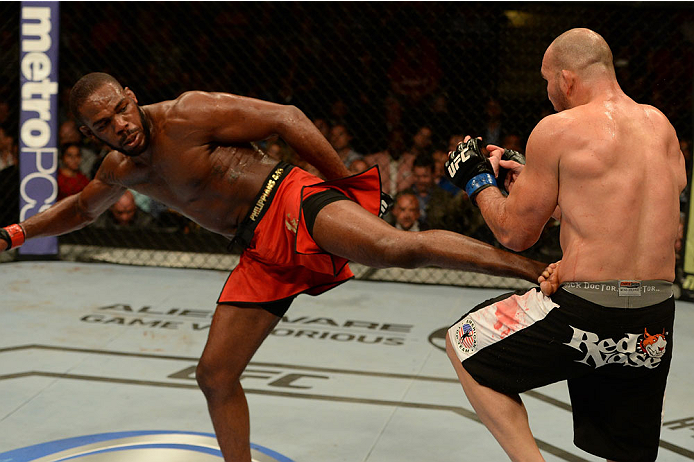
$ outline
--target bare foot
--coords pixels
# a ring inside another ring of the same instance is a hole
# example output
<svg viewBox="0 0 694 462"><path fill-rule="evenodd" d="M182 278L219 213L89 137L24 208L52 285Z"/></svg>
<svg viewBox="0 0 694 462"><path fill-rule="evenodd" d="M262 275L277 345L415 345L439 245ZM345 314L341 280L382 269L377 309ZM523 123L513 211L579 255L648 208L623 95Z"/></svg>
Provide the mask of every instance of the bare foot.
<svg viewBox="0 0 694 462"><path fill-rule="evenodd" d="M548 265L543 272L539 277L538 280L542 293L546 296L550 296L558 290L560 284L559 283L557 273L558 273L557 269L560 261Z"/></svg>

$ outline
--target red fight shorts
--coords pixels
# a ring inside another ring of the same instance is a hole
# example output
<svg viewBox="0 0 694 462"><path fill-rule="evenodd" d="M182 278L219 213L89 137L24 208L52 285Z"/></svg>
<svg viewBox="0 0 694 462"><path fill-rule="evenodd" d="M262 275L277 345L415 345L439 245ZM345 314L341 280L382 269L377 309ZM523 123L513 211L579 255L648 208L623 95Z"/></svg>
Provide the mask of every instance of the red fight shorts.
<svg viewBox="0 0 694 462"><path fill-rule="evenodd" d="M328 189L336 189L374 215L379 213L381 184L379 170L374 167L360 174L332 181L325 181L297 167L282 163L275 168L276 173L282 164L292 169L281 180L269 204L258 201L256 207L268 207L256 227L249 245L241 255L239 263L229 276L218 299L219 304L261 304L283 300L303 293L318 295L353 277L347 259L326 253L315 242L307 229L302 210L303 201L312 195ZM271 174L261 190L265 190L273 174Z"/></svg>

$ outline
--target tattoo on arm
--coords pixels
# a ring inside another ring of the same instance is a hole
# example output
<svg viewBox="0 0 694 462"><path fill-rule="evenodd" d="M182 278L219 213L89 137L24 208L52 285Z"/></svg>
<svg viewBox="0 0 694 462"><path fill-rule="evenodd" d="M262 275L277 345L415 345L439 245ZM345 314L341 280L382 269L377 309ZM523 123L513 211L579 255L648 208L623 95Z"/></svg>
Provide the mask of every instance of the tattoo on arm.
<svg viewBox="0 0 694 462"><path fill-rule="evenodd" d="M224 177L225 173L225 169L220 165L214 165L212 168L213 173L215 176Z"/></svg>
<svg viewBox="0 0 694 462"><path fill-rule="evenodd" d="M231 168L227 168L221 165L214 165L212 168L212 174L221 178L224 178L229 184L233 184L240 178L241 174L237 171Z"/></svg>
<svg viewBox="0 0 694 462"><path fill-rule="evenodd" d="M117 183L115 175L113 171L108 171L104 173L104 175L103 182L107 184L115 184Z"/></svg>
<svg viewBox="0 0 694 462"><path fill-rule="evenodd" d="M234 184L240 177L241 176L239 172L232 170L231 169L228 175L227 180L229 184Z"/></svg>

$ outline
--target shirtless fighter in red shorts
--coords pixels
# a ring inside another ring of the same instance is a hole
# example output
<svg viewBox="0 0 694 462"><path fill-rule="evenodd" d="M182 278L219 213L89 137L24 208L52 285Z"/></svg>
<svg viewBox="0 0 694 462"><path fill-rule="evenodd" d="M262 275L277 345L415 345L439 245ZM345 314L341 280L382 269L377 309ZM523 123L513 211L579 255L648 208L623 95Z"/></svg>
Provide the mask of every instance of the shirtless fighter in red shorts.
<svg viewBox="0 0 694 462"><path fill-rule="evenodd" d="M71 90L70 105L85 135L104 142L112 148L95 177L84 190L61 201L49 209L0 232L0 251L22 244L25 239L68 233L91 223L130 187L176 210L210 230L239 242L245 250L222 291L196 375L207 401L219 443L226 461L250 462L248 408L239 378L252 356L299 293L318 294L352 277L346 261L351 260L374 267L405 267L436 266L537 280L545 265L447 231L400 232L377 217L381 200L378 169L351 177L330 144L299 109L224 93L187 92L175 100L139 107L135 94L107 74L94 73L84 76ZM325 182L296 167L270 158L251 143L274 134L281 136L300 156L314 166L330 181Z"/></svg>

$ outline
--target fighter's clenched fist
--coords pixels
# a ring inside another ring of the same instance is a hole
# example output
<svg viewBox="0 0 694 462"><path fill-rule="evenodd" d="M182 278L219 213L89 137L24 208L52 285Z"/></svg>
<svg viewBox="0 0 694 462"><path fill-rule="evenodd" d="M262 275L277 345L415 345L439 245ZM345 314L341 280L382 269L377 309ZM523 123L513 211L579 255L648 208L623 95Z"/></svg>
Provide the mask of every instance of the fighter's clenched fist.
<svg viewBox="0 0 694 462"><path fill-rule="evenodd" d="M457 148L449 153L449 159L445 164L445 171L451 182L460 188L465 190L471 200L475 203L474 197L482 190L488 187L497 185L492 165L487 157L481 152L478 140L473 137L466 141L458 144Z"/></svg>

